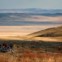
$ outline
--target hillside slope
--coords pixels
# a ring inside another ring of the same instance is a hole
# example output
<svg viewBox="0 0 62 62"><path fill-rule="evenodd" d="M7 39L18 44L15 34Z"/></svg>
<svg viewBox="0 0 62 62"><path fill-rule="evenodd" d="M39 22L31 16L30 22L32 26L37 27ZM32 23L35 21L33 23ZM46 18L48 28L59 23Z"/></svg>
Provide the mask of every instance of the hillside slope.
<svg viewBox="0 0 62 62"><path fill-rule="evenodd" d="M58 27L50 28L36 32L33 33L28 35L29 40L33 40L37 41L41 40L39 41L52 42L62 42L62 26L60 26Z"/></svg>
<svg viewBox="0 0 62 62"><path fill-rule="evenodd" d="M62 26L57 27L51 28L50 28L36 32L35 32L31 34L29 34L29 36L42 37L62 37Z"/></svg>

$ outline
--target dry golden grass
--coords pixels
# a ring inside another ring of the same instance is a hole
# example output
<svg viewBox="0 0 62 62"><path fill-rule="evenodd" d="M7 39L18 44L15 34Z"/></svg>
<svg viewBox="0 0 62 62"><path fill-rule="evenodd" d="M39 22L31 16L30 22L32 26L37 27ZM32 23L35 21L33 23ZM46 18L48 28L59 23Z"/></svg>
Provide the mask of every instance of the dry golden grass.
<svg viewBox="0 0 62 62"><path fill-rule="evenodd" d="M39 41L37 40L48 42L62 42L62 36L60 37L32 37L27 39L30 40L30 39L34 41Z"/></svg>
<svg viewBox="0 0 62 62"><path fill-rule="evenodd" d="M22 52L17 53L19 52L9 53L0 53L0 62L62 62L62 54L60 53L38 53L35 51L33 52L29 50L27 50L23 52L21 53Z"/></svg>

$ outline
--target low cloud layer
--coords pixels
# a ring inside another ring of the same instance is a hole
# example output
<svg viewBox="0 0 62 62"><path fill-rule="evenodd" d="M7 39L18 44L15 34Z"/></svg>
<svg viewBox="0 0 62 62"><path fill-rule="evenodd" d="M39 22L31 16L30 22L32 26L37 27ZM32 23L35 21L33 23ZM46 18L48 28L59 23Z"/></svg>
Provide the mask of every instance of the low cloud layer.
<svg viewBox="0 0 62 62"><path fill-rule="evenodd" d="M0 20L0 26L18 26L31 25L55 25L62 24L62 16L51 17L50 15L50 17L46 16L40 16L32 15L28 16L24 15L20 16L22 15L16 16L12 15L12 16L1 17Z"/></svg>

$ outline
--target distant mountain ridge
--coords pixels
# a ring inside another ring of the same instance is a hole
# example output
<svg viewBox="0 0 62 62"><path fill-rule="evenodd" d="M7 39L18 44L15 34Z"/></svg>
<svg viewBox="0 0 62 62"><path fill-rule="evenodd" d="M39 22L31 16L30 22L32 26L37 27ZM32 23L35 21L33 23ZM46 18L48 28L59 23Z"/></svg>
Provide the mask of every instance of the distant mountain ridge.
<svg viewBox="0 0 62 62"><path fill-rule="evenodd" d="M34 8L28 8L26 9L0 9L0 13L26 13L39 14L53 14L58 15L62 15L62 9L46 9Z"/></svg>

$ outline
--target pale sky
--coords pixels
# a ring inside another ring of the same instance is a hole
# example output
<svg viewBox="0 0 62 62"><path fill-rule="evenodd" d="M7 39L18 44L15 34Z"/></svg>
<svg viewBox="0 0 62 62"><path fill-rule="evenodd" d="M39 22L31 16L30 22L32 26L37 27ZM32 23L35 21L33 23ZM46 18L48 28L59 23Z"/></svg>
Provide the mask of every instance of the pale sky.
<svg viewBox="0 0 62 62"><path fill-rule="evenodd" d="M28 8L35 8L48 9L62 9L62 0L0 0L0 9L15 9Z"/></svg>

